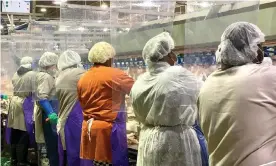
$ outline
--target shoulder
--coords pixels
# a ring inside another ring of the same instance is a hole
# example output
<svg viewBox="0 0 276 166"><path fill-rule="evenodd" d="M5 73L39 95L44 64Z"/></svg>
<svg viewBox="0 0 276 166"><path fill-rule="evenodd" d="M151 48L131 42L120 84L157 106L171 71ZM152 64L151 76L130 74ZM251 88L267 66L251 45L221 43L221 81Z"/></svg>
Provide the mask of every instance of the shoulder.
<svg viewBox="0 0 276 166"><path fill-rule="evenodd" d="M107 69L109 70L113 73L111 74L122 75L127 75L123 70L116 68L111 67Z"/></svg>
<svg viewBox="0 0 276 166"><path fill-rule="evenodd" d="M36 77L38 80L39 81L47 80L52 81L54 81L54 76L53 78L50 74L43 72L38 72L36 75Z"/></svg>
<svg viewBox="0 0 276 166"><path fill-rule="evenodd" d="M182 81L187 80L192 80L196 81L198 80L196 76L193 73L186 69L180 66L174 66L170 67L162 73L161 78L167 81L173 81L184 80Z"/></svg>
<svg viewBox="0 0 276 166"><path fill-rule="evenodd" d="M67 76L76 77L76 76L84 74L86 71L84 69L78 68L69 68L71 69L67 69L65 70L60 72L60 75Z"/></svg>
<svg viewBox="0 0 276 166"><path fill-rule="evenodd" d="M37 72L33 71L30 71L25 74L27 76L32 76L30 77L35 76L36 76Z"/></svg>

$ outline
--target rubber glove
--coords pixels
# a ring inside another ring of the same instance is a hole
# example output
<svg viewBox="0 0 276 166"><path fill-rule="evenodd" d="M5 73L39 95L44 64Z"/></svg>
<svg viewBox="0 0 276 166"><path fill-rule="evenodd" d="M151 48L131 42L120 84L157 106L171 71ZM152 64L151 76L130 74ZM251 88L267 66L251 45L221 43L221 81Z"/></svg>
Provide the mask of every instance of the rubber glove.
<svg viewBox="0 0 276 166"><path fill-rule="evenodd" d="M45 120L47 121L49 120L51 122L49 123L56 124L57 124L58 118L57 114L55 113L49 101L47 99L45 100L40 100L39 103L41 107L42 107L48 118L48 120Z"/></svg>
<svg viewBox="0 0 276 166"><path fill-rule="evenodd" d="M1 99L6 100L8 99L8 96L4 94L1 94Z"/></svg>

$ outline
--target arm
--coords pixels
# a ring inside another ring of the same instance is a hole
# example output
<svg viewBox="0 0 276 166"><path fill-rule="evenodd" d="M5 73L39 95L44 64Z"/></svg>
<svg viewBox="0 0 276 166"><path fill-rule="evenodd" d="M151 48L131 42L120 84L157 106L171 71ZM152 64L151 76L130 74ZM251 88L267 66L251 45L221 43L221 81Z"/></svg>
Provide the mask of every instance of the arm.
<svg viewBox="0 0 276 166"><path fill-rule="evenodd" d="M132 87L134 83L134 79L128 76L126 73L122 72L122 73L118 78L118 83L121 91L125 92L124 93L129 95Z"/></svg>
<svg viewBox="0 0 276 166"><path fill-rule="evenodd" d="M40 106L41 106L43 111L45 112L51 123L56 124L58 119L57 115L54 111L48 99L49 99L50 96L49 95L51 91L54 87L54 82L55 84L54 78L53 78L49 75L45 73L44 75L39 75L38 78L37 94L38 98L38 102Z"/></svg>

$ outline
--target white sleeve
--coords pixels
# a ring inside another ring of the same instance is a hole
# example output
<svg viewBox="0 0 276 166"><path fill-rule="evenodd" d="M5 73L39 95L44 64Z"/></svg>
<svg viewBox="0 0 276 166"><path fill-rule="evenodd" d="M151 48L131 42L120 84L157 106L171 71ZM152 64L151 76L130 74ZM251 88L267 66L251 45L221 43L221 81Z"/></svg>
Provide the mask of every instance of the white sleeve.
<svg viewBox="0 0 276 166"><path fill-rule="evenodd" d="M53 77L46 73L40 74L42 73L38 74L37 79L37 96L39 100L44 99L49 99L51 91L53 90L55 85L55 81Z"/></svg>

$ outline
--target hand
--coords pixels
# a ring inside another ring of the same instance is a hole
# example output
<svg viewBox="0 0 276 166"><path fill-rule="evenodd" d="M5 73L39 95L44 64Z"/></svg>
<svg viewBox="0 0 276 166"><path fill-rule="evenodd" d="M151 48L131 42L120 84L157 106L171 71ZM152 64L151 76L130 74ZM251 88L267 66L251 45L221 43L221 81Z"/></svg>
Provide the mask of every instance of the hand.
<svg viewBox="0 0 276 166"><path fill-rule="evenodd" d="M55 113L51 113L50 115L49 113L48 119L47 117L46 121L50 121L51 124L57 124L58 118L57 114Z"/></svg>

